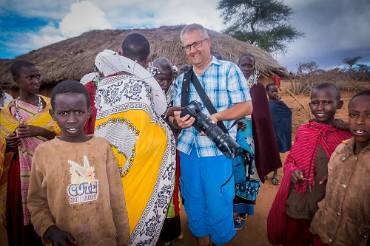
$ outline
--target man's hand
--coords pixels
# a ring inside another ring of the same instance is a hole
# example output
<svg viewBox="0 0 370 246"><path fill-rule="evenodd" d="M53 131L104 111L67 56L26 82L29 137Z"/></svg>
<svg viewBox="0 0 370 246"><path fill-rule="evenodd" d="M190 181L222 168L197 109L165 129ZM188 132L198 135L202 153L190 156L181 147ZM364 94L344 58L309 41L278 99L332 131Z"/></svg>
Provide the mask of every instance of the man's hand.
<svg viewBox="0 0 370 246"><path fill-rule="evenodd" d="M238 103L234 105L231 107L219 112L216 113L212 116L216 116L218 122L219 121L224 121L237 120L251 114L253 109L251 101L247 101L247 102Z"/></svg>
<svg viewBox="0 0 370 246"><path fill-rule="evenodd" d="M180 128L188 128L192 126L195 121L195 118L190 116L191 115L186 115L183 117L180 116L181 112L182 111L174 111L174 119L176 120L177 124Z"/></svg>
<svg viewBox="0 0 370 246"><path fill-rule="evenodd" d="M44 239L45 241L49 241L51 242L53 246L62 246L77 245L77 242L70 233L59 229L57 226L53 225L54 226L49 227L45 233L44 235Z"/></svg>
<svg viewBox="0 0 370 246"><path fill-rule="evenodd" d="M17 148L20 143L20 140L16 133L14 131L13 133L7 136L6 139L6 145L7 149L12 150L18 149Z"/></svg>
<svg viewBox="0 0 370 246"><path fill-rule="evenodd" d="M304 178L303 174L301 170L298 169L292 173L291 178L291 182L295 184L303 181L304 179Z"/></svg>
<svg viewBox="0 0 370 246"><path fill-rule="evenodd" d="M217 124L218 120L217 115L217 113L210 115L210 117L209 117L214 124Z"/></svg>

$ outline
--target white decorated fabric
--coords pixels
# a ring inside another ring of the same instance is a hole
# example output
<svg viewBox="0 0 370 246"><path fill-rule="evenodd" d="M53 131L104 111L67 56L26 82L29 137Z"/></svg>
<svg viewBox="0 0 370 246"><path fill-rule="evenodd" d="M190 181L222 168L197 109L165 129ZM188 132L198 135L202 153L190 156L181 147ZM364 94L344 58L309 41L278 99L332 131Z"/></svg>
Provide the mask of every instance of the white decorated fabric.
<svg viewBox="0 0 370 246"><path fill-rule="evenodd" d="M121 72L126 72L130 74L134 75L138 78L144 81L150 86L151 90L151 96L155 112L159 115L161 115L166 111L167 107L166 97L159 84L154 78L152 74L139 64L136 62L126 57L119 55L118 53L111 50L105 50L99 53L98 53L95 59L95 65L99 72L105 77Z"/></svg>
<svg viewBox="0 0 370 246"><path fill-rule="evenodd" d="M98 78L99 74L96 72L92 72L87 74L86 74L80 79L80 83L84 85L85 85L89 82L94 81Z"/></svg>
<svg viewBox="0 0 370 246"><path fill-rule="evenodd" d="M107 139L112 145L116 147L119 152L123 153L126 157L126 161L123 168L119 168L119 170L121 177L124 176L132 165L131 161L134 157L135 152L134 150L138 134L132 126L127 122L123 120L116 120L114 121L110 120L105 124L97 128L95 135L103 137Z"/></svg>
<svg viewBox="0 0 370 246"><path fill-rule="evenodd" d="M151 89L145 81L137 79L135 76L128 74L119 74L114 76L110 76L100 80L96 91L95 102L97 110L97 120L119 112L123 112L132 109L141 109L145 111L154 119L159 117L153 112L153 103L150 97Z"/></svg>
<svg viewBox="0 0 370 246"><path fill-rule="evenodd" d="M13 100L13 97L7 93L5 92L1 92L0 90L0 108L4 107L10 102Z"/></svg>
<svg viewBox="0 0 370 246"><path fill-rule="evenodd" d="M148 202L138 222L130 236L130 240L129 245L155 245L158 239L165 219L167 214L167 209L172 197L175 178L175 157L176 153L175 142L172 133L166 123L154 109L153 102L151 97L152 89L147 82L128 72L126 73L114 73L100 80L97 87L95 101L97 112L96 121L108 118L112 115L131 110L143 110L149 115L153 123L157 124L166 131L167 141L167 145L161 163L156 182ZM111 118L101 124L97 123L95 127L95 135L106 138L118 151L126 157L124 165L119 167L120 177L124 177L130 170L133 164L133 159L136 155L135 148L136 141L139 136L139 131L133 123L124 118ZM100 73L109 73L114 70L102 67Z"/></svg>

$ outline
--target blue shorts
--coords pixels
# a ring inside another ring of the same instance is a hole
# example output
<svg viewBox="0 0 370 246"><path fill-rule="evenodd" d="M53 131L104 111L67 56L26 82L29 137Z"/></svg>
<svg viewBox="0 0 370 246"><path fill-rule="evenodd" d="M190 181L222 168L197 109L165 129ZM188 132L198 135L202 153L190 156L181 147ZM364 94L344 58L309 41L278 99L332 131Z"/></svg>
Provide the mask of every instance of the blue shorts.
<svg viewBox="0 0 370 246"><path fill-rule="evenodd" d="M228 243L236 234L236 230L234 229L233 214L234 182L232 171L232 160L224 156L204 157L198 157L194 147L189 155L180 152L180 181L181 193L183 197L185 210L187 214L189 228L195 237L203 237L210 236L212 242L218 245Z"/></svg>

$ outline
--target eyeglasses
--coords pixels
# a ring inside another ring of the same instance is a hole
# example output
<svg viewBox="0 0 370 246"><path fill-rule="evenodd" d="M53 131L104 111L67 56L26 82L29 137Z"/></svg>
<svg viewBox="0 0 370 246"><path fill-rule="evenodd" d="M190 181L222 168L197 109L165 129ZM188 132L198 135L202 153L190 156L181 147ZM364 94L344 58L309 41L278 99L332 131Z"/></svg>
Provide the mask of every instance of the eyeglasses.
<svg viewBox="0 0 370 246"><path fill-rule="evenodd" d="M191 51L191 48L196 49L200 48L200 45L201 47L203 41L208 40L208 38L205 38L205 39L198 41L196 41L188 45L182 47L186 50L184 51L188 52Z"/></svg>

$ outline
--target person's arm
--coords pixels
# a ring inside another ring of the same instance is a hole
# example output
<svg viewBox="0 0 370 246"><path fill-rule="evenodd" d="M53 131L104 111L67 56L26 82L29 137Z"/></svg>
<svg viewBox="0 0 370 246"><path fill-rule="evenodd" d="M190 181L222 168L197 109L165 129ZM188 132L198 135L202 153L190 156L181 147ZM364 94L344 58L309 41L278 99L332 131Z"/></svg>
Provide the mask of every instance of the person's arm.
<svg viewBox="0 0 370 246"><path fill-rule="evenodd" d="M6 152L13 152L17 150L19 143L20 145L20 140L16 133L14 132L12 133L6 137Z"/></svg>
<svg viewBox="0 0 370 246"><path fill-rule="evenodd" d="M238 103L227 109L216 113L210 116L210 117L215 124L219 121L230 120L236 120L251 114L253 109L251 101L247 101L247 102ZM169 121L173 124L177 124L179 128L187 128L192 126L195 121L194 117L190 117L189 115L185 115L184 117L180 117L181 111L174 111L174 117L169 117Z"/></svg>
<svg viewBox="0 0 370 246"><path fill-rule="evenodd" d="M293 155L292 156L292 151L290 151L285 160L283 169L284 171L284 175L288 175L289 178L290 176L290 181L294 184L302 182L304 179L303 172L296 166L296 162ZM296 146L302 143L299 140L301 131L299 127L296 133L294 143L291 150L298 147Z"/></svg>
<svg viewBox="0 0 370 246"><path fill-rule="evenodd" d="M8 245L7 231L5 226L2 222L2 224L0 224L0 237L1 235L0 243L2 243L2 245Z"/></svg>
<svg viewBox="0 0 370 246"><path fill-rule="evenodd" d="M43 240L46 242L51 242L53 246L54 245L63 246L77 245L77 241L76 240L71 234L71 233L64 231L60 229L55 225L53 225L48 228L43 237Z"/></svg>
<svg viewBox="0 0 370 246"><path fill-rule="evenodd" d="M55 133L44 128L36 126L24 124L25 123L21 123L17 129L17 137L22 138L29 137L33 137L40 136L45 138L49 140L54 138L55 137Z"/></svg>
<svg viewBox="0 0 370 246"><path fill-rule="evenodd" d="M164 118L164 119L172 128L176 129L180 129L178 125L177 126L177 122L174 119L174 112L177 111L181 110L181 107L169 107L166 112Z"/></svg>
<svg viewBox="0 0 370 246"><path fill-rule="evenodd" d="M33 157L32 164L28 194L27 202L27 206L30 212L31 216L31 220L34 227L37 233L43 237L48 228L56 224L51 213L48 205L47 190L47 182L43 179L45 178L43 170L41 170L42 162L47 160L46 158L42 158L42 152L40 149L36 149Z"/></svg>
<svg viewBox="0 0 370 246"><path fill-rule="evenodd" d="M227 73L227 91L229 100L232 106L229 108L222 111L216 113L211 116L211 118L214 122L227 120L236 120L246 116L252 114L253 108L250 93L245 78L239 68L235 64L231 64L229 69Z"/></svg>
<svg viewBox="0 0 370 246"><path fill-rule="evenodd" d="M114 155L112 150L108 144L107 151L108 150L106 167L109 187L110 204L112 209L113 219L116 227L118 239L118 245L128 245L130 232L129 229L129 225L127 212L123 189L121 179L118 168L118 164L115 156Z"/></svg>
<svg viewBox="0 0 370 246"><path fill-rule="evenodd" d="M44 179L45 175L41 167L43 163L46 159L43 155L42 151L36 150L33 158L30 179L30 183L28 192L27 205L31 215L31 220L36 232L41 236L44 242L50 242L54 245L76 245L77 243L73 236L68 232L61 230L56 226L48 205L47 191L47 184Z"/></svg>
<svg viewBox="0 0 370 246"><path fill-rule="evenodd" d="M172 119L170 116L169 120L173 120L172 121L173 124L177 124L178 127L182 129L184 128L188 128L192 126L195 121L195 118L188 115L188 114L182 117L179 115L181 115L181 111L174 111L174 116Z"/></svg>
<svg viewBox="0 0 370 246"><path fill-rule="evenodd" d="M246 102L238 103L229 108L211 115L211 119L216 123L218 122L216 121L222 121L227 120L225 121L232 120L236 120L246 116L252 114L253 108L251 100Z"/></svg>

